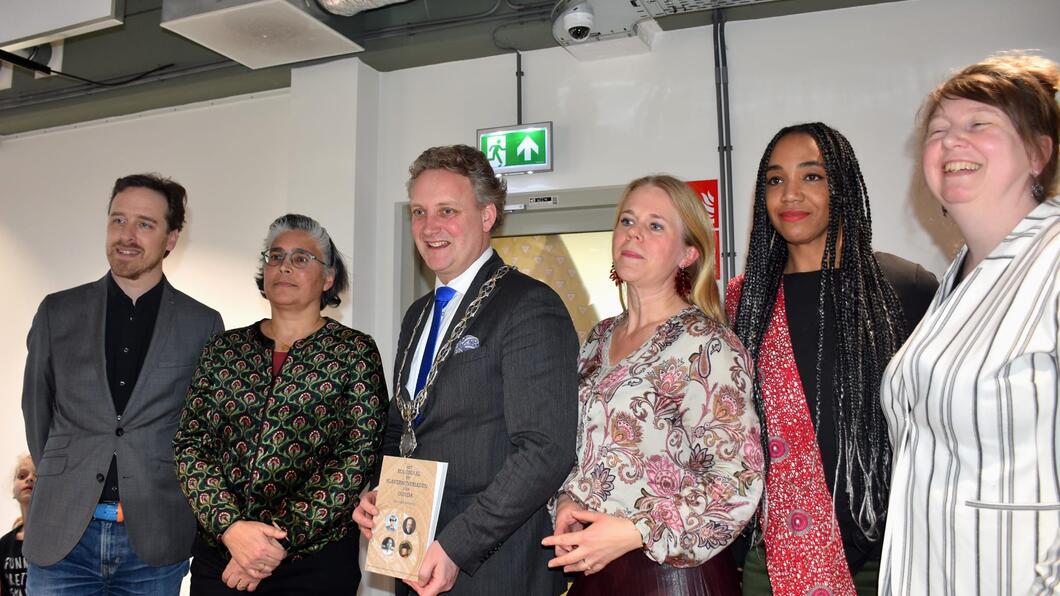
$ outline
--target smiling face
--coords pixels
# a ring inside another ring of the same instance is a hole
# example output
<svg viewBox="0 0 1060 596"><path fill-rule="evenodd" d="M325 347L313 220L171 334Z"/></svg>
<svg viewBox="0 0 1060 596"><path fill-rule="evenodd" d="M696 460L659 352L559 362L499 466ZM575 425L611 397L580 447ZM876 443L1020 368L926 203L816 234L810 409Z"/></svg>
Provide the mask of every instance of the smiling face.
<svg viewBox="0 0 1060 596"><path fill-rule="evenodd" d="M28 455L19 459L15 472L13 487L13 497L23 506L28 506L30 502L37 477L34 464Z"/></svg>
<svg viewBox="0 0 1060 596"><path fill-rule="evenodd" d="M466 270L489 246L491 229L496 218L496 207L491 203L482 208L476 200L470 180L466 177L443 169L428 169L419 174L410 188L410 211L412 222L412 234L421 258L443 283L447 284Z"/></svg>
<svg viewBox="0 0 1060 596"><path fill-rule="evenodd" d="M1040 172L1042 160L1037 150L1029 151L1008 116L998 108L977 101L962 99L942 99L928 121L924 143L922 165L925 178L933 194L948 209L962 209L964 205L979 205L984 214L1003 205L1026 202L1030 197L1031 176Z"/></svg>
<svg viewBox="0 0 1060 596"><path fill-rule="evenodd" d="M114 276L130 280L149 279L157 276L160 280L162 273L162 261L166 253L175 247L179 234L177 230L169 230L165 219L168 207L165 197L159 192L144 187L130 187L116 194L111 203L108 218L106 245L107 258Z"/></svg>
<svg viewBox="0 0 1060 596"><path fill-rule="evenodd" d="M628 195L622 205L612 237L612 248L615 270L619 277L633 288L646 289L660 287L673 289L673 279L677 269L687 267L696 261L699 255L698 249L685 243L685 230L678 211L670 197L664 190L652 185L644 185L636 188Z"/></svg>
<svg viewBox="0 0 1060 596"><path fill-rule="evenodd" d="M319 311L321 294L330 288L334 281L334 274L323 265L323 257L320 249L313 237L301 230L291 230L278 235L269 248L269 252L275 254L287 253L287 257L278 265L266 264L263 269L265 295L273 308L282 307L300 309L316 307ZM305 268L296 268L292 263L292 254L299 251L315 256L317 260L310 260Z"/></svg>
<svg viewBox="0 0 1060 596"><path fill-rule="evenodd" d="M830 200L827 176L819 148L811 136L803 133L793 133L782 137L775 145L766 170L766 208L772 225L788 244L790 250L794 247L818 249L823 254L828 228Z"/></svg>

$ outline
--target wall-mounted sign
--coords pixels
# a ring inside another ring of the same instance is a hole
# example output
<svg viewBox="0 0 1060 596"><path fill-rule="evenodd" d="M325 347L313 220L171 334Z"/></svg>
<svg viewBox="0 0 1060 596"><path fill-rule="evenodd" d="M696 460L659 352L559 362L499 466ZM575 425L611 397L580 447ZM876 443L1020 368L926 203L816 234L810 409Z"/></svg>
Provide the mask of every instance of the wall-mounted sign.
<svg viewBox="0 0 1060 596"><path fill-rule="evenodd" d="M719 195L717 178L704 180L688 181L687 183L703 202L710 219L708 223L714 234L715 248L715 279L721 279L720 249L721 243L719 219Z"/></svg>
<svg viewBox="0 0 1060 596"><path fill-rule="evenodd" d="M543 122L524 125L478 129L478 147L486 155L497 174L525 173L541 171L551 171L553 167L552 122Z"/></svg>

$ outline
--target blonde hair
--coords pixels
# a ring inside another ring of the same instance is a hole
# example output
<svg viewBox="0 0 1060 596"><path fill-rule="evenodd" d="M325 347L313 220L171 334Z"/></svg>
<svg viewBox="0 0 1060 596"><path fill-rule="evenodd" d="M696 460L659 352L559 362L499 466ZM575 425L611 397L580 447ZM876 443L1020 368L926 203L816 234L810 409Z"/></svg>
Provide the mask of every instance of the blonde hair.
<svg viewBox="0 0 1060 596"><path fill-rule="evenodd" d="M687 269L692 279L692 287L688 300L708 316L722 324L726 324L727 320L721 301L715 277L716 271L714 235L707 225L709 218L702 201L686 182L667 174L654 174L641 177L630 182L623 191L616 210L616 226L630 194L636 189L648 186L657 188L667 194L680 216L683 226L683 240L687 246L695 247L700 255ZM619 294L625 309L624 295Z"/></svg>
<svg viewBox="0 0 1060 596"><path fill-rule="evenodd" d="M33 464L30 454L26 453L20 453L16 458L16 464L12 473L12 487L17 477L19 468L23 460L29 460L31 465ZM12 528L17 528L25 523L21 515L16 517L16 518Z"/></svg>

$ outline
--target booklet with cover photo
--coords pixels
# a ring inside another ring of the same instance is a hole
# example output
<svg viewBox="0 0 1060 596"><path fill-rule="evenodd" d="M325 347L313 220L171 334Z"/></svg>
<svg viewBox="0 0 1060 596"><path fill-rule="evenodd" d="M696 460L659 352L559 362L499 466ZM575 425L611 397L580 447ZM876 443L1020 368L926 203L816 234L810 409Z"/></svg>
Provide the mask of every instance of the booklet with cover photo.
<svg viewBox="0 0 1060 596"><path fill-rule="evenodd" d="M384 455L376 499L377 513L366 559L365 570L401 579L417 580L424 553L434 540L448 463Z"/></svg>

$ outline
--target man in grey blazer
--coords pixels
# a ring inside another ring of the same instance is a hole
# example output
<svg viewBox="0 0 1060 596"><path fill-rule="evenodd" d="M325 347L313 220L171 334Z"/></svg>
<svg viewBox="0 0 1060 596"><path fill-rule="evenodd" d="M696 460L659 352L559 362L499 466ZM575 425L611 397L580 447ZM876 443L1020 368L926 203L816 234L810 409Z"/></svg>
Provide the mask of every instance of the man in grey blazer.
<svg viewBox="0 0 1060 596"><path fill-rule="evenodd" d="M179 488L173 461L172 441L192 372L204 344L224 327L219 314L173 288L163 276L163 259L175 246L185 219L186 190L179 184L152 174L118 178L110 198L105 249L111 271L98 281L47 296L40 305L30 330L22 400L27 439L39 475L26 526L24 554L28 562L28 592L38 596L78 593L177 594L186 568L196 522Z"/></svg>
<svg viewBox="0 0 1060 596"><path fill-rule="evenodd" d="M559 297L547 285L506 267L490 246L491 232L501 220L506 192L504 182L497 179L484 155L469 146L429 148L411 165L409 187L413 237L422 259L437 276L436 291L417 300L408 310L401 326L395 375L400 393L391 402L383 451L392 456L416 443L410 457L449 462L435 542L427 549L418 582L407 584L420 594L507 595L562 593L566 586L561 572L546 567L551 555L540 543L553 529L545 506L574 465L577 400L577 337L569 316ZM353 517L369 538L376 509L374 491L365 494ZM453 294L444 305L437 305L438 297ZM402 412L401 399L415 409ZM398 583L399 595L409 589Z"/></svg>

